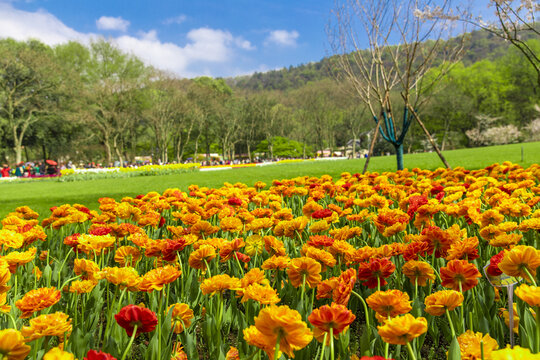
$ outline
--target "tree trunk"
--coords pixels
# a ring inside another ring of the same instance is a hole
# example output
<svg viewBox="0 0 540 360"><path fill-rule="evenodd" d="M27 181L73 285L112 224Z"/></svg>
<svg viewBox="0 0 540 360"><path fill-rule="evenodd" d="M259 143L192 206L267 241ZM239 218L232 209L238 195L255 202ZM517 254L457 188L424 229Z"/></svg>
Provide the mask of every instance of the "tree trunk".
<svg viewBox="0 0 540 360"><path fill-rule="evenodd" d="M375 144L377 138L379 133L379 123L376 124L375 132L372 139L368 153L368 156L365 163L362 174L365 174L368 168L369 162L371 157L372 157Z"/></svg>
<svg viewBox="0 0 540 360"><path fill-rule="evenodd" d="M247 142L247 150L248 154L249 162L252 162L251 157L251 147L249 142Z"/></svg>
<svg viewBox="0 0 540 360"><path fill-rule="evenodd" d="M441 147L441 151L444 151L445 149L446 142L449 129L450 124L450 120L449 122L447 118L445 121L445 128L442 141Z"/></svg>
<svg viewBox="0 0 540 360"><path fill-rule="evenodd" d="M44 161L48 158L47 155L46 147L44 143L42 143L42 149L43 161Z"/></svg>
<svg viewBox="0 0 540 360"><path fill-rule="evenodd" d="M18 140L15 140L14 148L16 157L16 164L20 163L22 160L22 146Z"/></svg>
<svg viewBox="0 0 540 360"><path fill-rule="evenodd" d="M106 163L106 167L108 167L112 166L112 156L111 149L108 136L105 136L104 141L103 139L103 144L105 148L107 164Z"/></svg>
<svg viewBox="0 0 540 360"><path fill-rule="evenodd" d="M222 155L223 161L225 161L227 156L226 152L227 144L226 140L224 137L222 140Z"/></svg>
<svg viewBox="0 0 540 360"><path fill-rule="evenodd" d="M198 147L200 136L200 131L196 139L195 144L194 157L194 161L197 161L198 151Z"/></svg>
<svg viewBox="0 0 540 360"><path fill-rule="evenodd" d="M12 128L14 144L14 149L16 156L16 164L19 164L22 160L22 147L23 133L19 134L17 134L17 128L18 127L14 126Z"/></svg>
<svg viewBox="0 0 540 360"><path fill-rule="evenodd" d="M115 135L113 138L113 146L116 154L120 163L120 167L123 167L123 163L124 163L122 154L118 146L118 142L117 139L118 135Z"/></svg>
<svg viewBox="0 0 540 360"><path fill-rule="evenodd" d="M397 146L394 144L395 149L396 151L397 169L398 170L403 170L404 166L403 161L403 144L401 144Z"/></svg>
<svg viewBox="0 0 540 360"><path fill-rule="evenodd" d="M272 138L270 137L266 138L268 139L268 147L270 155L270 159L272 160L274 158L273 153L273 145Z"/></svg>
<svg viewBox="0 0 540 360"><path fill-rule="evenodd" d="M351 133L353 134L353 143L352 154L352 158L355 159L356 157L356 136L355 132Z"/></svg>
<svg viewBox="0 0 540 360"><path fill-rule="evenodd" d="M181 158L180 154L182 141L182 137L181 133L177 135L179 136L174 137L173 140L176 161L179 163L181 162Z"/></svg>
<svg viewBox="0 0 540 360"><path fill-rule="evenodd" d="M205 127L205 144L206 160L209 164L210 160L210 141L208 136L209 132L208 127L209 126Z"/></svg>

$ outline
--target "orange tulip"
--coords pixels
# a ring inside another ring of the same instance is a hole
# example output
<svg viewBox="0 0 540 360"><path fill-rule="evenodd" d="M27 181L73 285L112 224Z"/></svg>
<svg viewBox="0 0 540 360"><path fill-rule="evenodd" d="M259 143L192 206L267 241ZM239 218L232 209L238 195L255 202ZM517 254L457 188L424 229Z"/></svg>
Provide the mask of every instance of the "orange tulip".
<svg viewBox="0 0 540 360"><path fill-rule="evenodd" d="M481 346L483 346L483 356L486 360L491 358L492 351L498 349L497 341L488 334L485 335L479 332L474 333L473 331L467 330L466 332L457 337L458 342L460 347L461 357L464 360L473 360L482 358L482 350Z"/></svg>
<svg viewBox="0 0 540 360"><path fill-rule="evenodd" d="M476 286L481 275L475 265L465 260L452 260L448 262L447 266L440 269L440 274L443 286L458 291L466 291Z"/></svg>
<svg viewBox="0 0 540 360"><path fill-rule="evenodd" d="M530 286L526 284L522 284L515 290L515 294L522 300L532 307L536 307L540 306L540 287L534 286Z"/></svg>
<svg viewBox="0 0 540 360"><path fill-rule="evenodd" d="M415 281L419 286L426 286L428 281L435 281L435 275L433 269L430 264L422 261L410 260L403 265L402 269L402 273L409 278L409 279L414 285Z"/></svg>
<svg viewBox="0 0 540 360"><path fill-rule="evenodd" d="M521 277L527 281L535 283L536 269L540 264L540 251L531 246L519 245L511 249L510 251L506 252L504 257L498 266L501 271L510 276Z"/></svg>
<svg viewBox="0 0 540 360"><path fill-rule="evenodd" d="M453 310L457 307L462 305L464 298L463 294L457 291L453 290L442 290L430 295L425 298L425 304L426 306L425 311L431 315L436 316L440 316L445 314L446 310Z"/></svg>
<svg viewBox="0 0 540 360"><path fill-rule="evenodd" d="M21 360L25 359L30 352L31 348L27 345L25 343L23 335L18 331L14 329L7 329L3 330L0 330L0 352L3 356L9 360Z"/></svg>
<svg viewBox="0 0 540 360"><path fill-rule="evenodd" d="M334 335L337 335L344 331L356 318L354 314L343 305L332 303L330 306L324 305L317 309L314 309L308 318L309 322L315 327L324 332L329 332L331 328Z"/></svg>
<svg viewBox="0 0 540 360"><path fill-rule="evenodd" d="M255 320L255 328L260 331L262 339L268 344L277 344L279 338L279 349L290 357L294 357L294 351L302 349L310 343L313 337L312 333L308 328L305 322L302 321L300 313L291 309L287 306L280 306L272 305L261 310Z"/></svg>
<svg viewBox="0 0 540 360"><path fill-rule="evenodd" d="M315 260L311 258L305 257L299 257L291 260L288 267L287 272L292 286L297 287L301 286L303 284L303 280L305 277L305 284L312 288L316 287L321 280L321 264Z"/></svg>
<svg viewBox="0 0 540 360"><path fill-rule="evenodd" d="M405 345L412 340L420 336L427 331L427 321L424 317L414 318L411 314L406 314L403 316L395 317L387 321L382 325L378 326L378 332L384 342L397 345Z"/></svg>
<svg viewBox="0 0 540 360"><path fill-rule="evenodd" d="M65 333L68 337L72 330L71 320L70 320L68 315L62 312L56 312L56 313L39 316L30 320L29 326L24 326L21 331L22 335L25 337L27 342L47 336L57 336L61 342L62 341Z"/></svg>
<svg viewBox="0 0 540 360"><path fill-rule="evenodd" d="M49 307L55 304L59 301L61 297L61 292L54 287L49 288L40 288L33 290L29 291L22 299L16 301L15 305L18 309L22 311L21 318L26 318L30 317L33 313L44 309Z"/></svg>
<svg viewBox="0 0 540 360"><path fill-rule="evenodd" d="M410 312L412 309L410 303L408 294L399 290L388 290L386 291L377 291L368 297L366 300L367 305L381 316L385 318L398 316Z"/></svg>

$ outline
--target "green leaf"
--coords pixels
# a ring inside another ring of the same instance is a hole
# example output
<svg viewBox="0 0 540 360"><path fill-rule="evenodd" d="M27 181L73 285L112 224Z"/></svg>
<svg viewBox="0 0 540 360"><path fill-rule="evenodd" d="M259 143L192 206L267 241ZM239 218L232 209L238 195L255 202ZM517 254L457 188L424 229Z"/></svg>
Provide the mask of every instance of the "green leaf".
<svg viewBox="0 0 540 360"><path fill-rule="evenodd" d="M461 353L460 349L459 344L456 337L453 337L452 341L449 348L448 355L448 360L461 360Z"/></svg>

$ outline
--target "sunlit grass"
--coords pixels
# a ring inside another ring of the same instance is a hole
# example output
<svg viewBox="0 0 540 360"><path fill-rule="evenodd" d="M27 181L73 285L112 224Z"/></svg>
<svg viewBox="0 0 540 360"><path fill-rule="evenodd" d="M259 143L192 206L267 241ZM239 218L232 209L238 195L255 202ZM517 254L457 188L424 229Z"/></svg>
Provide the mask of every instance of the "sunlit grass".
<svg viewBox="0 0 540 360"><path fill-rule="evenodd" d="M345 171L353 173L362 171L365 159L355 159L353 160L319 161L309 161L301 163L294 163L208 172L199 172L169 175L69 182L61 182L53 180L3 183L0 184L0 216L4 216L18 206L27 205L42 215L48 215L48 209L52 206L68 203L81 203L95 210L98 206L97 199L101 197L112 197L118 200L125 196L134 196L152 191L161 192L168 188L179 188L185 192L190 184L211 187L220 187L225 182L241 182L252 186L257 180L269 183L274 179L282 179L305 175L312 176L319 176L326 174L336 177ZM468 169L482 168L497 162L510 161L526 167L539 161L540 142L447 151L443 153L452 167L462 166ZM408 168L435 169L443 165L436 153L405 154L404 165ZM395 156L373 157L368 171L394 171L396 167ZM522 147L524 155L521 162Z"/></svg>

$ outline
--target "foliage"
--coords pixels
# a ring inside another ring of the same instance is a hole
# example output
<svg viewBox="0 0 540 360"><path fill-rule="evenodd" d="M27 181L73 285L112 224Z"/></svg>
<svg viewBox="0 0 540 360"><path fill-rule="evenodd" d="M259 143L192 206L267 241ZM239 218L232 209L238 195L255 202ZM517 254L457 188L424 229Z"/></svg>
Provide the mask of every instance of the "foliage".
<svg viewBox="0 0 540 360"><path fill-rule="evenodd" d="M141 176L153 176L160 175L179 174L196 170L200 167L200 163L188 163L186 164L149 165L130 168L131 167L111 168L89 169L83 169L77 170L69 169L61 170L61 177L56 178L58 181L63 182L99 179L111 179Z"/></svg>
<svg viewBox="0 0 540 360"><path fill-rule="evenodd" d="M338 75L335 57L326 58L319 62L262 74L232 79L181 79L145 66L141 61L101 40L87 46L73 42L51 48L37 41L21 42L3 39L0 43L2 71L0 78L0 159L11 166L18 161L33 161L53 158L62 162L94 162L106 165L118 161L134 163L136 156L153 156L153 160L184 162L187 158L206 157L208 153L219 153L222 159L244 158L251 159L260 142L268 143L267 158L275 157L272 138L283 137L302 144L301 158L321 150L341 151L353 139L361 139L361 148L348 149L356 152L367 149L373 134L373 118L367 109L352 92L348 84L331 79ZM540 103L540 90L535 79L535 71L519 51L487 33L476 31L470 34L470 50L466 52L462 63L455 66L441 84L430 89L430 99L417 110L437 143L445 150L474 145L465 134L478 126L477 116L482 114L500 119L500 126L514 125L526 138L531 138L531 122L538 117L534 106ZM31 93L21 88L18 96L25 97L9 121L7 94L14 79L31 75L34 82ZM413 123L404 139L404 152L422 151L431 149L423 142L420 127ZM540 50L540 41L528 38L527 45L532 49ZM401 99L399 88L389 94L391 99ZM436 68L425 76L436 78L440 69Z"/></svg>
<svg viewBox="0 0 540 360"><path fill-rule="evenodd" d="M282 137L276 137L272 138L273 153L274 157L281 158L299 158L302 154L304 145L302 143ZM255 152L260 153L269 153L269 144L268 140L263 140L256 146ZM307 154L309 157L314 156L308 146L308 150Z"/></svg>

